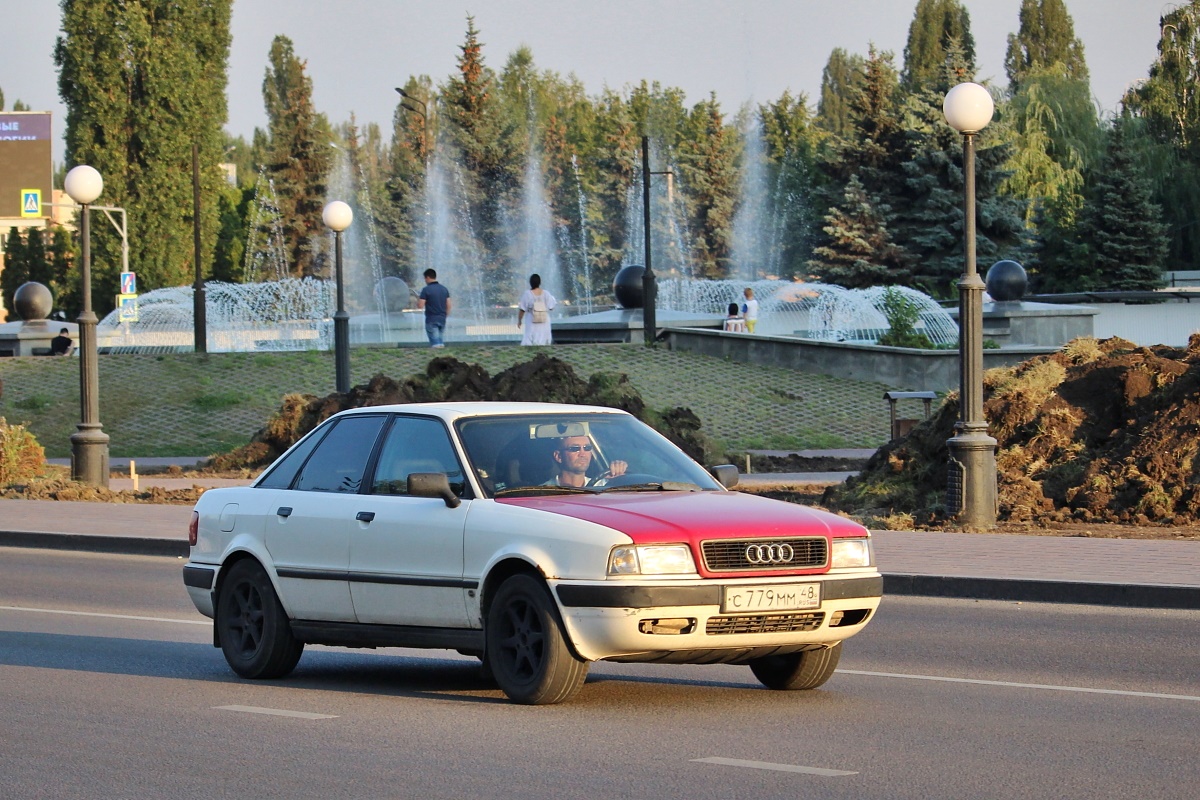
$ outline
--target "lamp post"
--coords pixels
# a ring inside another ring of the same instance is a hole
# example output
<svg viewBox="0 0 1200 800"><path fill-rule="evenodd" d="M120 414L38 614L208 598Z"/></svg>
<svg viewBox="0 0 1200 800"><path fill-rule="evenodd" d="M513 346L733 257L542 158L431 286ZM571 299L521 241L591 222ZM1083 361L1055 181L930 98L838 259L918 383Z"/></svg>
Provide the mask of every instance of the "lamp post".
<svg viewBox="0 0 1200 800"><path fill-rule="evenodd" d="M657 298L656 278L652 266L652 250L650 205L651 201L650 180L652 175L666 175L668 179L668 198L673 190L673 174L670 170L658 171L650 171L649 136L641 136L643 192L644 261L643 286L643 317L645 340L646 346L654 346L657 338L656 306Z"/></svg>
<svg viewBox="0 0 1200 800"><path fill-rule="evenodd" d="M81 274L82 311L77 319L80 344L80 383L81 421L77 426L77 432L71 435L72 451L71 476L73 480L108 488L109 481L109 436L103 432L99 417L97 347L96 330L97 318L93 310L91 296L89 207L103 191L103 180L99 172L91 166L81 165L73 168L65 177L64 188L67 194L81 206L80 231L82 245Z"/></svg>
<svg viewBox="0 0 1200 800"><path fill-rule="evenodd" d="M995 524L997 499L996 440L987 434L987 423L983 415L983 383L982 308L985 285L976 269L975 137L991 120L995 105L987 88L970 82L954 86L944 98L943 109L947 122L963 135L964 207L964 247L965 269L959 284L960 417L955 426L955 436L948 440L950 463L946 510L968 529L983 530L992 528Z"/></svg>
<svg viewBox="0 0 1200 800"><path fill-rule="evenodd" d="M342 201L332 201L324 207L322 217L324 224L335 232L335 265L337 309L334 315L334 335L336 392L345 393L350 390L349 363L349 348L348 315L344 307L344 289L341 233L349 227L353 220L353 212L350 206Z"/></svg>

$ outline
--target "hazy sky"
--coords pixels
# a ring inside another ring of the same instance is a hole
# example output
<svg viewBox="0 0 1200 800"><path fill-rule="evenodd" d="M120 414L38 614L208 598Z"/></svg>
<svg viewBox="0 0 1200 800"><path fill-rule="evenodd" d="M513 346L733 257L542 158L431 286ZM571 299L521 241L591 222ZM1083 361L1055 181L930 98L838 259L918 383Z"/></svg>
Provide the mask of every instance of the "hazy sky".
<svg viewBox="0 0 1200 800"><path fill-rule="evenodd" d="M576 75L593 96L606 87L617 89L644 79L685 90L689 106L715 91L724 109L733 111L748 99L766 103L787 90L806 93L815 108L823 68L833 47L865 54L870 43L896 53L898 66L917 0L464 0L459 4L424 0L234 0L229 71L229 132L250 137L255 127L266 127L261 90L271 40L280 33L292 38L298 56L307 61L317 107L336 123L355 113L360 125L375 121L388 130L398 97L393 90L411 75L428 74L439 84L451 74L465 34L467 13L474 15L487 64L498 71L517 46L530 46L538 69ZM1090 68L1093 94L1104 109L1113 110L1128 85L1146 77L1157 51L1159 16L1173 5L1156 0L1066 0ZM54 130L61 136L64 110L57 93L57 71L51 55L62 17L56 0L26 0L19 10L8 8L0 54L0 85L9 108L19 98L36 110L55 111ZM979 78L1006 84L1003 63L1007 35L1017 29L1020 0L966 0L976 44Z"/></svg>

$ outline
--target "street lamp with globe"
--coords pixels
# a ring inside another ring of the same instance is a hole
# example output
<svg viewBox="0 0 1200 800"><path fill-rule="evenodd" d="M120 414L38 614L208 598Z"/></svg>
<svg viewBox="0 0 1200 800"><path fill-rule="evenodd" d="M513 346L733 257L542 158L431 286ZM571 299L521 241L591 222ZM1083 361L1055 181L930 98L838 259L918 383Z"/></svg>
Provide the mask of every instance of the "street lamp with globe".
<svg viewBox="0 0 1200 800"><path fill-rule="evenodd" d="M965 269L959 283L960 417L955 426L955 436L948 440L950 459L947 511L967 529L986 530L995 526L997 506L996 440L989 435L983 413L983 373L982 310L985 285L976 268L975 137L993 119L994 103L989 91L979 84L968 82L953 87L945 96L943 108L947 122L963 135L964 209L964 247Z"/></svg>
<svg viewBox="0 0 1200 800"><path fill-rule="evenodd" d="M335 266L337 307L334 317L334 339L336 391L346 394L350 389L348 314L344 306L344 288L342 246L341 235L353 222L353 211L349 205L342 201L333 201L325 205L322 215L323 223L335 233Z"/></svg>
<svg viewBox="0 0 1200 800"><path fill-rule="evenodd" d="M77 426L77 432L71 435L72 449L71 476L73 480L107 488L109 481L109 436L103 432L99 417L97 343L96 333L97 319L92 307L90 264L90 222L89 207L103 192L103 180L99 172L91 166L81 165L69 170L64 181L65 192L80 206L81 270L82 310L77 320L79 333L81 421Z"/></svg>

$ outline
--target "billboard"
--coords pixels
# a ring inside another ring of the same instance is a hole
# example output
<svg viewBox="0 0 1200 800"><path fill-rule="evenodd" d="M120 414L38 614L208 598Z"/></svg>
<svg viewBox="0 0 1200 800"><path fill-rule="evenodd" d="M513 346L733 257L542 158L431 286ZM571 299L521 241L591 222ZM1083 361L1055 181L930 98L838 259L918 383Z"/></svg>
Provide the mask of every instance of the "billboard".
<svg viewBox="0 0 1200 800"><path fill-rule="evenodd" d="M52 161L51 112L0 112L0 218L18 218L34 216L30 212L34 192L42 204L49 202L52 196ZM42 205L39 216L49 216L49 209Z"/></svg>

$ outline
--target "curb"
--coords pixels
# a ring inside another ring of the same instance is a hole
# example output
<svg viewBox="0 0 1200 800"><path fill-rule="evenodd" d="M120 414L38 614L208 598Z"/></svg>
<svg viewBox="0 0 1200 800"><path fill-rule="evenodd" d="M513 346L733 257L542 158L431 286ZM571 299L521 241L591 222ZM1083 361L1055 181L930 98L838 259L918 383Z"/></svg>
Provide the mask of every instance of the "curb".
<svg viewBox="0 0 1200 800"><path fill-rule="evenodd" d="M0 546L94 552L124 555L141 555L187 557L191 549L186 541L157 538L18 531L0 531Z"/></svg>
<svg viewBox="0 0 1200 800"><path fill-rule="evenodd" d="M1120 607L1200 610L1200 587L1164 585L1139 585L998 578L976 578L944 576L884 574L884 594L950 598L1076 604Z"/></svg>
<svg viewBox="0 0 1200 800"><path fill-rule="evenodd" d="M1200 610L1200 587L1161 585L1139 585L998 578L978 578L884 573L884 595L1073 604L1116 607ZM113 554L188 557L190 549L186 541L159 538L15 531L0 531L0 547L18 547L108 553Z"/></svg>

